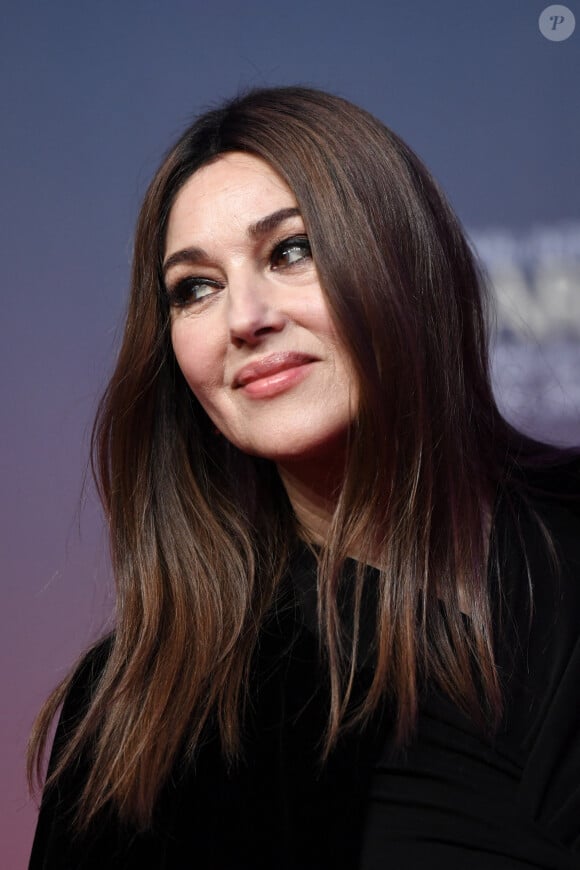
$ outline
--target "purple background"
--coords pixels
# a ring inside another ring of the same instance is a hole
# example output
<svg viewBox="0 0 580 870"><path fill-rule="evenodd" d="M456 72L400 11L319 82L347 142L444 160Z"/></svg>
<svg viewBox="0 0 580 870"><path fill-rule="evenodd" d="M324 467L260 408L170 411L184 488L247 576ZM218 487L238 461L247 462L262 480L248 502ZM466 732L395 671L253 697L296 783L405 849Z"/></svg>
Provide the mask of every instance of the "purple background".
<svg viewBox="0 0 580 870"><path fill-rule="evenodd" d="M3 3L0 25L2 272L1 362L3 424L1 428L2 561L0 866L15 870L26 866L37 809L26 793L23 770L25 745L34 712L80 651L106 624L112 601L105 541L91 485L83 491L91 419L112 363L124 308L134 220L145 185L167 146L194 113L243 87L300 82L330 89L366 107L399 132L419 152L441 183L476 241L500 237L499 247L486 245L494 280L505 280L518 314L516 323L501 311L497 377L502 399L524 425L565 441L580 440L580 397L577 392L579 321L573 303L580 293L580 221L579 2L569 2L579 28L567 42L548 42L538 31L538 15L548 3L495 0L477 4L456 0L392 0L327 3L217 0L213 3L141 0L41 3ZM535 259L537 233L557 239L544 260ZM528 301L540 298L533 338L524 322ZM554 299L564 300L568 317L549 320Z"/></svg>

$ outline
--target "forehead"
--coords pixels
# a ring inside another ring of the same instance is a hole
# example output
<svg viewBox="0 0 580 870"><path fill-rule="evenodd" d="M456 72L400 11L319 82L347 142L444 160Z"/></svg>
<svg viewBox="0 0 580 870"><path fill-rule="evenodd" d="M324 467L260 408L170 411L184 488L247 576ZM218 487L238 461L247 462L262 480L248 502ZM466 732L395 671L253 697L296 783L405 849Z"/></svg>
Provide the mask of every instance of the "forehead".
<svg viewBox="0 0 580 870"><path fill-rule="evenodd" d="M195 172L185 183L178 193L170 212L168 225L167 240L168 247L172 237L187 226L192 227L195 223L203 227L216 220L230 219L235 221L254 220L263 216L274 208L297 205L295 196L283 178L264 159L241 152L232 152L220 156Z"/></svg>

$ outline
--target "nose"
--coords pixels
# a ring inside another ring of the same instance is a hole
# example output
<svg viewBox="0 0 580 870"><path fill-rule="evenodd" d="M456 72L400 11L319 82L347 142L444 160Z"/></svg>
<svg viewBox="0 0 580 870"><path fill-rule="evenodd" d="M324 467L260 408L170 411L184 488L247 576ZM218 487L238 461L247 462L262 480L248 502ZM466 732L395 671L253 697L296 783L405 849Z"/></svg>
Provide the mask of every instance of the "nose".
<svg viewBox="0 0 580 870"><path fill-rule="evenodd" d="M228 286L228 327L230 339L235 346L240 347L244 345L254 346L260 343L269 333L282 331L286 322L286 316L279 310L273 289L264 275L252 270L238 273L230 278Z"/></svg>

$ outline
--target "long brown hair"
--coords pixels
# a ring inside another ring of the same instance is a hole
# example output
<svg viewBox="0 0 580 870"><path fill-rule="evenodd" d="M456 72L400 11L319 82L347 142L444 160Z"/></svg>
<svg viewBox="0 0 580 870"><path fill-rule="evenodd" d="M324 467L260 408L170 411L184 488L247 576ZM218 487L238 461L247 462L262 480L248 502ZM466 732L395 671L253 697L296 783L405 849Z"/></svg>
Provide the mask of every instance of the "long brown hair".
<svg viewBox="0 0 580 870"><path fill-rule="evenodd" d="M104 670L49 779L51 784L85 751L92 761L78 812L85 825L108 802L125 818L146 826L161 788L181 752L193 753L209 721L219 732L225 757L233 758L239 750L245 686L261 623L273 600L296 532L294 516L274 466L243 454L212 432L212 426L178 370L170 344L168 303L160 274L168 215L182 184L201 166L227 151L242 151L264 158L287 182L297 198L332 317L359 379L360 409L351 435L346 473L327 542L320 552L318 586L321 635L330 681L329 717L324 752L330 752L343 729L364 722L386 696L394 703L397 737L408 739L416 719L421 685L429 678L483 727L496 722L501 712L501 692L494 664L492 623L486 573L487 515L509 455L531 456L535 446L514 433L499 414L491 391L486 338L485 291L472 252L449 206L422 163L400 139L369 114L337 97L303 87L256 90L200 117L166 156L146 195L137 228L126 330L115 371L100 406L93 436L93 466L108 523L117 592L116 626ZM349 705L356 661L364 572L359 570L354 588L355 630L348 643L337 606L344 559L354 551L372 559L380 570L373 681L358 708ZM31 744L30 770L39 772L49 724L71 685L72 675L53 693L38 720Z"/></svg>

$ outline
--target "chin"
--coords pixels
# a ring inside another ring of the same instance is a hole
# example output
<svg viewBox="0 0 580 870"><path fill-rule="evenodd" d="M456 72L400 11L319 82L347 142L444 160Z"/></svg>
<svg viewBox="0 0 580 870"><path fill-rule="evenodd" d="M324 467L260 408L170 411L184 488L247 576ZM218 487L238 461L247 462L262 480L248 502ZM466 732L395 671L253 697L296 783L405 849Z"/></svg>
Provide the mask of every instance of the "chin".
<svg viewBox="0 0 580 870"><path fill-rule="evenodd" d="M305 439L303 435L292 440L286 436L282 438L272 438L268 443L247 445L238 444L239 449L246 453L266 459L278 464L294 466L316 462L322 468L326 465L330 468L335 466L337 461L343 462L346 449L347 439L345 431L341 431L324 437Z"/></svg>

